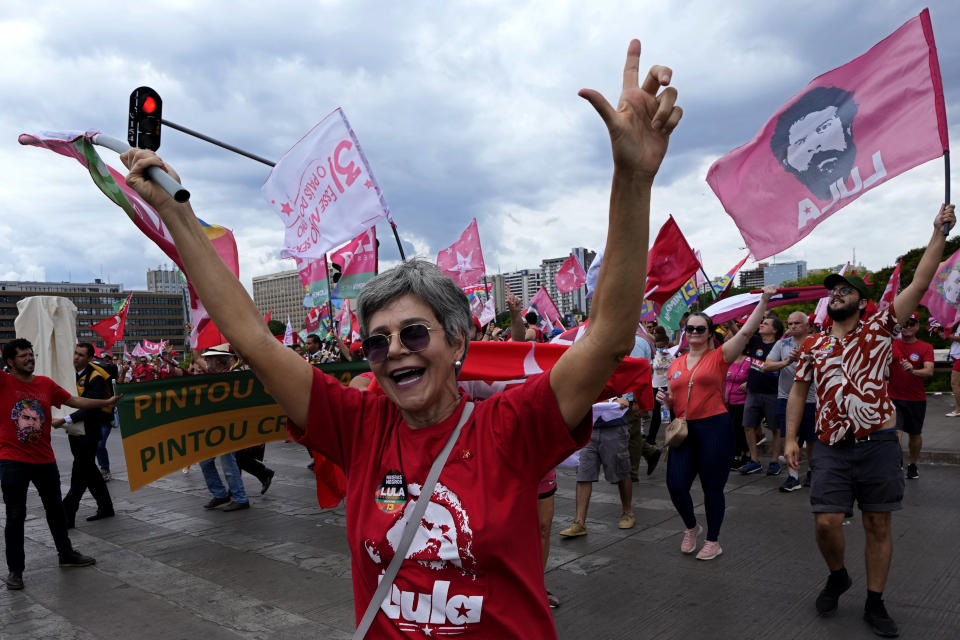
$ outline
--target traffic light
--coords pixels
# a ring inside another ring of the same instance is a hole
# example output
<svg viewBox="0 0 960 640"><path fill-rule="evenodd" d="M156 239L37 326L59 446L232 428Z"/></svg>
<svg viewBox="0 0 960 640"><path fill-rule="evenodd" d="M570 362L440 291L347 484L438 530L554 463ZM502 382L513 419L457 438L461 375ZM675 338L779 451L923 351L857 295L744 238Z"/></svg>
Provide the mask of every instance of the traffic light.
<svg viewBox="0 0 960 640"><path fill-rule="evenodd" d="M143 86L134 90L130 96L128 124L128 143L134 147L156 151L160 147L161 133L162 101L158 93L151 88Z"/></svg>

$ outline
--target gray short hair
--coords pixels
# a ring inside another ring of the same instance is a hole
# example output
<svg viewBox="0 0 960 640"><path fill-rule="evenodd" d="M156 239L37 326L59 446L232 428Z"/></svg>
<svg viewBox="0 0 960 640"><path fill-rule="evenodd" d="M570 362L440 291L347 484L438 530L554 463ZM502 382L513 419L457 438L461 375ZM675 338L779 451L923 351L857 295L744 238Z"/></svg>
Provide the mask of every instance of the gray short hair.
<svg viewBox="0 0 960 640"><path fill-rule="evenodd" d="M369 337L369 319L373 314L401 296L412 295L428 305L443 327L448 344L453 344L461 337L468 342L473 323L469 302L463 290L450 278L444 274L433 264L422 259L414 258L401 263L397 266L374 277L363 288L357 300L357 312L361 338Z"/></svg>

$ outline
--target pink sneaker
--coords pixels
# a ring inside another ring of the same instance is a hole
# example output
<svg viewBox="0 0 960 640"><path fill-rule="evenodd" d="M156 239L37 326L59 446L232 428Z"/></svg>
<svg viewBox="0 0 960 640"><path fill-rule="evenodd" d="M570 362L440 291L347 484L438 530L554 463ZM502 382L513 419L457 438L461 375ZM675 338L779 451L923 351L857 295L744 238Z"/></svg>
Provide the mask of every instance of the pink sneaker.
<svg viewBox="0 0 960 640"><path fill-rule="evenodd" d="M696 549L697 539L698 535L702 532L702 527L698 524L695 528L689 529L685 529L681 545L681 552L685 554L693 553Z"/></svg>
<svg viewBox="0 0 960 640"><path fill-rule="evenodd" d="M722 554L723 550L717 541L711 541L707 540L696 557L699 560L711 560Z"/></svg>

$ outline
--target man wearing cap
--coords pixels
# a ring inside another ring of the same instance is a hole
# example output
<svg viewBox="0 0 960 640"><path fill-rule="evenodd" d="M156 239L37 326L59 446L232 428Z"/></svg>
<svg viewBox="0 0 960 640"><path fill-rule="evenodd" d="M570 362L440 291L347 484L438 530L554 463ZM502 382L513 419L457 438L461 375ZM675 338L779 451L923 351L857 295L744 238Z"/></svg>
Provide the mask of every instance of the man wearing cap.
<svg viewBox="0 0 960 640"><path fill-rule="evenodd" d="M207 459L199 463L208 489L214 497L204 505L204 509L213 509L225 504L228 505L221 511L230 512L249 508L249 500L242 481L241 472L238 466L235 451L218 456L229 489L229 493L221 480L214 458ZM231 371L234 360L234 356L228 344L223 344L208 349L201 354L205 361L208 373L226 373Z"/></svg>
<svg viewBox="0 0 960 640"><path fill-rule="evenodd" d="M916 338L919 327L919 313L913 312L901 330L901 336L893 342L893 361L890 366L889 392L896 410L897 430L909 434L909 453L906 479L918 479L919 475L916 463L922 446L922 430L926 408L925 379L932 377L934 373L934 351L932 345Z"/></svg>
<svg viewBox="0 0 960 640"><path fill-rule="evenodd" d="M933 233L911 282L894 300L892 305L865 320L861 317L870 299L865 283L857 276L829 275L823 284L830 293L828 313L834 324L826 333L809 337L803 344L787 407L787 432L785 456L791 469L797 469L799 447L796 438L810 384L816 384L817 404L815 463L811 477L810 498L815 520L816 541L830 571L826 584L816 599L816 610L821 616L836 613L839 597L853 584L844 564L844 519L852 516L854 499L859 503L864 528L867 594L863 617L877 636L896 637L900 630L886 611L882 598L892 554L891 513L901 508L904 486L902 455L896 429L896 412L887 390L887 371L891 365L893 337L915 310L935 274L945 246L944 225L951 228L956 221L953 205L943 205L935 220Z"/></svg>

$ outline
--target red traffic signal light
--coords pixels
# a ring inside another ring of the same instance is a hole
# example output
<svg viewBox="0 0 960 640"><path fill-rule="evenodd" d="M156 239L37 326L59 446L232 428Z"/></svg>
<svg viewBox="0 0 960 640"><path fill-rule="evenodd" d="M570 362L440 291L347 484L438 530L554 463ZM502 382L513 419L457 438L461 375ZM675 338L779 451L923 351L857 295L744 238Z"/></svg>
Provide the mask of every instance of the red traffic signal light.
<svg viewBox="0 0 960 640"><path fill-rule="evenodd" d="M160 147L162 108L162 100L157 92L151 88L143 86L136 89L130 95L128 122L128 142L131 146L146 149L156 150Z"/></svg>

